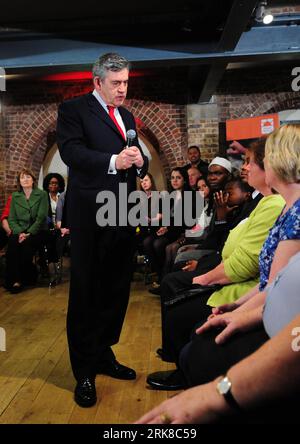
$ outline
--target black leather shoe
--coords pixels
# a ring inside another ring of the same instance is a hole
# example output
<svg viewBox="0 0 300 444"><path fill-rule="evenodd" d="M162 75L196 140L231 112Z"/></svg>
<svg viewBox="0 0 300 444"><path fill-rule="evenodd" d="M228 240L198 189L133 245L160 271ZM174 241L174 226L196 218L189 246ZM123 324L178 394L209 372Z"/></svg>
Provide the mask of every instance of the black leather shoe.
<svg viewBox="0 0 300 444"><path fill-rule="evenodd" d="M128 380L132 380L136 378L136 372L132 369L121 364L117 361L115 360L111 360L113 361L107 361L102 364L98 369L98 373L101 374L107 375L117 379Z"/></svg>
<svg viewBox="0 0 300 444"><path fill-rule="evenodd" d="M77 383L74 394L74 398L77 404L82 407L90 407L97 403L97 398L94 378L87 377L83 377L85 378L80 379Z"/></svg>
<svg viewBox="0 0 300 444"><path fill-rule="evenodd" d="M156 372L148 375L147 379L147 383L153 388L157 390L168 390L172 391L185 389L186 385L182 374L180 370L173 370L171 371Z"/></svg>

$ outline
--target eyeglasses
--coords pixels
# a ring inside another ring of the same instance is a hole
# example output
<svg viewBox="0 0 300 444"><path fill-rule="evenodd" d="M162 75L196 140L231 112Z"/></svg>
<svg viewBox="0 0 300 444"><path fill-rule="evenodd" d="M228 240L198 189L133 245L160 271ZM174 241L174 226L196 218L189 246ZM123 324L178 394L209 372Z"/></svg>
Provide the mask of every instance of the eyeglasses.
<svg viewBox="0 0 300 444"><path fill-rule="evenodd" d="M49 185L58 185L58 182L56 181L51 181L50 180Z"/></svg>

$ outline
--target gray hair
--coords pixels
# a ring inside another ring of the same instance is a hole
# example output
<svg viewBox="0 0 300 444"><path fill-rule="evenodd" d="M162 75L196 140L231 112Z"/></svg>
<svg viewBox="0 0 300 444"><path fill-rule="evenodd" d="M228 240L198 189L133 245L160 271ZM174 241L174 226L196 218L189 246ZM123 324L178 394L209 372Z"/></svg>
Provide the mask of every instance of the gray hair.
<svg viewBox="0 0 300 444"><path fill-rule="evenodd" d="M118 72L124 69L130 69L130 64L128 60L118 54L114 53L108 53L101 56L94 64L92 70L93 77L98 77L102 80L104 80L108 71Z"/></svg>

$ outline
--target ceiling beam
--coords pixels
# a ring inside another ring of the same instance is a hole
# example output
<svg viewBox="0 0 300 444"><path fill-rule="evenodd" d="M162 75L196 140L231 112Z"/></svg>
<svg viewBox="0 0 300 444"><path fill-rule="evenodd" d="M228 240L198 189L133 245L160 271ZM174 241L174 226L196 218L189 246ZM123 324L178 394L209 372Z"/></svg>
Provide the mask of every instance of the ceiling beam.
<svg viewBox="0 0 300 444"><path fill-rule="evenodd" d="M230 11L217 48L218 53L233 51L238 43L250 20L254 9L257 3L257 0L235 0ZM227 63L213 63L210 68L206 79L202 88L197 103L208 102L216 90L218 85L222 78L226 69Z"/></svg>

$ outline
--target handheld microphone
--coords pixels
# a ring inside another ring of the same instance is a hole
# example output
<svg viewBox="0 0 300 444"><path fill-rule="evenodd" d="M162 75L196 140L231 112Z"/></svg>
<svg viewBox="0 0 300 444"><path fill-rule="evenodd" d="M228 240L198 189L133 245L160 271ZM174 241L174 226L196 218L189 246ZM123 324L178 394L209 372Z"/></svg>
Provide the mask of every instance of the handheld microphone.
<svg viewBox="0 0 300 444"><path fill-rule="evenodd" d="M132 129L130 129L126 132L127 142L127 147L130 147L131 146L133 141L136 137L136 131Z"/></svg>
<svg viewBox="0 0 300 444"><path fill-rule="evenodd" d="M126 133L127 140L126 142L126 146L125 148L132 146L133 141L136 137L136 131L132 129L129 129ZM128 176L128 170L126 170L125 173L125 180L127 180Z"/></svg>

